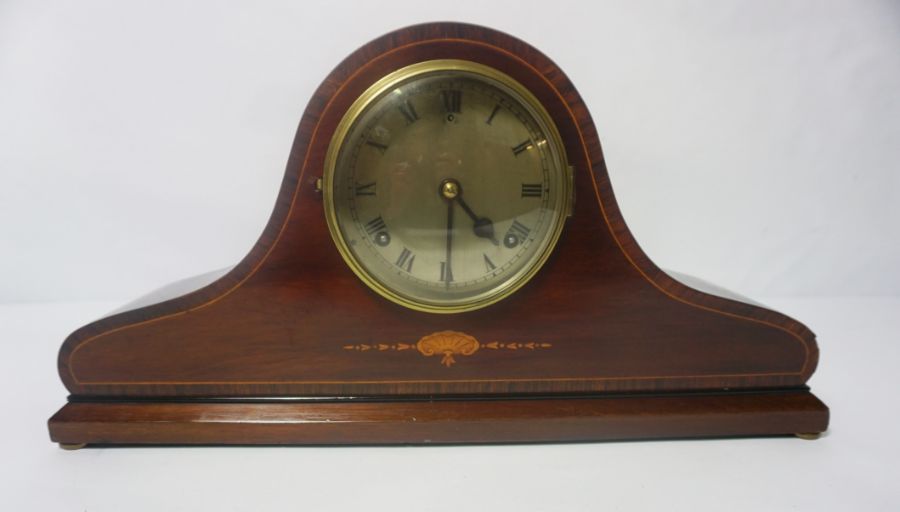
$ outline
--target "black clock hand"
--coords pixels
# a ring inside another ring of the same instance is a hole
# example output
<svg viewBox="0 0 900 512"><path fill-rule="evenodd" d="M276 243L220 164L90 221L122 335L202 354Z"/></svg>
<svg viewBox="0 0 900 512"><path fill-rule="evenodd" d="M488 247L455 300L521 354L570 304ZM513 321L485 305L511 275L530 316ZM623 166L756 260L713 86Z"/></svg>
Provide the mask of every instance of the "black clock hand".
<svg viewBox="0 0 900 512"><path fill-rule="evenodd" d="M490 240L495 245L499 245L499 241L494 236L493 222L488 217L478 217L471 209L464 200L460 194L456 199L464 210L473 221L474 223L474 232L477 237L486 238Z"/></svg>
<svg viewBox="0 0 900 512"><path fill-rule="evenodd" d="M452 281L451 262L452 235L453 225L453 207L454 203L453 199L447 200L447 221L446 244L446 258L444 271L442 277L448 288L451 281Z"/></svg>

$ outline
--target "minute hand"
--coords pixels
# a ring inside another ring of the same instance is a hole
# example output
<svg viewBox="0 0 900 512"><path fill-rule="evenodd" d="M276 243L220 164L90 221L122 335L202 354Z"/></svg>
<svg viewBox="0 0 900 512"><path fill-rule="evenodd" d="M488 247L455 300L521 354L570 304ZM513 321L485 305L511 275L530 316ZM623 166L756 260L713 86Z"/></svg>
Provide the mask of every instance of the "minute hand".
<svg viewBox="0 0 900 512"><path fill-rule="evenodd" d="M473 220L474 226L474 232L477 237L489 239L494 245L499 245L499 241L494 236L493 222L488 217L478 217L467 204L461 195L456 198L456 199L468 216Z"/></svg>
<svg viewBox="0 0 900 512"><path fill-rule="evenodd" d="M448 288L452 279L451 263L452 247L453 219L453 201L447 201L447 219L446 242L446 258L445 267L443 271L442 279Z"/></svg>

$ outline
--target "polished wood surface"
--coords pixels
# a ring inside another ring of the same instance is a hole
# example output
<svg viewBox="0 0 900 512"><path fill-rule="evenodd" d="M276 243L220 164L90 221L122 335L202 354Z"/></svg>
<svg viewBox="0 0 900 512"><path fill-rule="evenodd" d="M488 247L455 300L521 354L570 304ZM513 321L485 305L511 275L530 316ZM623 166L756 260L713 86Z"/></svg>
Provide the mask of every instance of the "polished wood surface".
<svg viewBox="0 0 900 512"><path fill-rule="evenodd" d="M773 393L691 394L668 396L631 396L596 398L551 398L484 400L418 400L362 402L228 403L69 403L53 417L52 441L65 444L408 444L576 441L762 435L787 435L822 432L828 421L828 411L819 400L805 390Z"/></svg>
<svg viewBox="0 0 900 512"><path fill-rule="evenodd" d="M241 262L211 285L175 298L113 315L78 329L64 343L59 355L59 373L68 390L78 399L118 397L232 397L401 396L643 392L802 387L816 368L819 352L812 332L794 319L762 307L689 288L660 270L641 250L625 224L614 197L597 134L586 106L564 73L542 53L509 35L473 25L434 23L401 29L363 46L335 68L316 91L301 120L272 216L259 240ZM342 260L329 235L316 182L321 176L325 152L337 124L355 98L383 75L411 63L433 59L467 59L496 68L522 83L545 105L559 129L575 172L576 203L555 251L536 277L511 297L482 310L451 315L416 312L384 300L360 282ZM445 332L456 333L457 341L446 341Z"/></svg>

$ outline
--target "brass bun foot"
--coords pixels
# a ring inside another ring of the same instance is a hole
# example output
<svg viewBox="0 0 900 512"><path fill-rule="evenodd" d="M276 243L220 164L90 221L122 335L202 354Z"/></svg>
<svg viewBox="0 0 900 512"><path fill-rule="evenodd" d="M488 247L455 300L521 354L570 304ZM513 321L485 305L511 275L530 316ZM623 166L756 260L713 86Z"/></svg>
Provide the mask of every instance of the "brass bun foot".
<svg viewBox="0 0 900 512"><path fill-rule="evenodd" d="M809 432L807 433L795 433L794 435L798 438L805 440L816 440L820 438L821 434L820 432Z"/></svg>
<svg viewBox="0 0 900 512"><path fill-rule="evenodd" d="M77 450L81 449L85 447L87 443L59 443L59 447L64 450Z"/></svg>

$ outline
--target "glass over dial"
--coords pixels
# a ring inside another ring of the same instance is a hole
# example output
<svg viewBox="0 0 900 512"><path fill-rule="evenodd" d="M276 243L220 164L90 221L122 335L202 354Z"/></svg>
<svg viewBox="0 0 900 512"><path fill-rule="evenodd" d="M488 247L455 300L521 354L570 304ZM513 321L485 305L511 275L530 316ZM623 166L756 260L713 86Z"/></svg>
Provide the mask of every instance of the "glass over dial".
<svg viewBox="0 0 900 512"><path fill-rule="evenodd" d="M328 153L324 180L326 211L332 235L345 260L363 281L384 297L414 309L435 312L460 312L494 303L523 285L544 263L559 236L569 206L570 188L569 171L557 132L545 110L527 90L507 76L485 66L465 61L428 61L399 70L373 85L350 109L337 130Z"/></svg>

